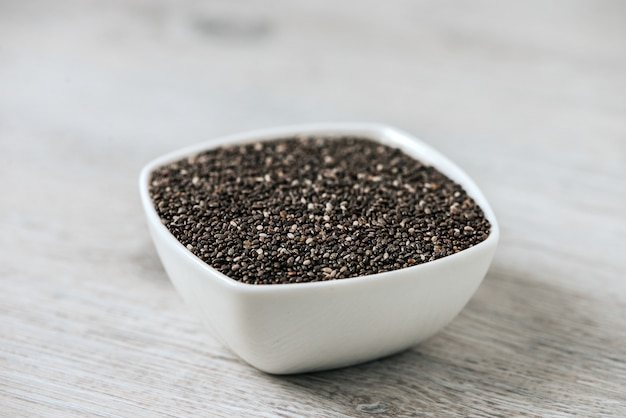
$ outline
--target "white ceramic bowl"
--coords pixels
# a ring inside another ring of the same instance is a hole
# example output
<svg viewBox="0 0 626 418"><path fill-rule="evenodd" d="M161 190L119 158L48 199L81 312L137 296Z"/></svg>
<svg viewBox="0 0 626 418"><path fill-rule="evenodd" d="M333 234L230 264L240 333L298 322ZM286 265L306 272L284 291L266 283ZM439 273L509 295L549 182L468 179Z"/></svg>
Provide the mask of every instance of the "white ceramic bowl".
<svg viewBox="0 0 626 418"><path fill-rule="evenodd" d="M352 124L322 124L288 127L259 131L224 137L168 154L149 163L142 171L140 177L140 192L152 237L163 264L175 287L217 338L252 366L269 373L284 374L334 368L371 360L407 349L436 333L457 315L475 292L485 275L495 252L499 236L499 229L494 214L485 198L473 181L453 163L434 149L406 133L381 125L356 123ZM464 251L433 261L399 270L366 276L339 280L307 283L268 285L250 285L233 280L207 265L184 247L161 222L149 195L148 188L151 172L162 165L217 146L279 138L296 134L345 134L363 136L401 149L408 154L435 167L462 186L478 204L491 224L491 232L486 240Z"/></svg>

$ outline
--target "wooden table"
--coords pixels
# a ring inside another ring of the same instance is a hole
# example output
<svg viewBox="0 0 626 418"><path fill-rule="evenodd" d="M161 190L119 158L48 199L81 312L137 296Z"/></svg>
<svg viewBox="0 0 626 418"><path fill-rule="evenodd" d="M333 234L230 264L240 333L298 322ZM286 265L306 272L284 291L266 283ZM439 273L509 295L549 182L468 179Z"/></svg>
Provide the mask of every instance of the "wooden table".
<svg viewBox="0 0 626 418"><path fill-rule="evenodd" d="M104 2L60 1L0 2L0 416L335 416L626 416L626 4L620 1L438 2L393 1L376 3L320 1L301 4L277 0L262 3L125 0ZM346 369L283 377L267 375L249 367L210 336L182 302L166 276L150 240L138 199L137 174L144 163L165 152L227 133L293 123L347 120L386 122L418 135L455 160L476 180L494 206L502 228L501 244L487 278L464 311L437 336L402 354Z"/></svg>

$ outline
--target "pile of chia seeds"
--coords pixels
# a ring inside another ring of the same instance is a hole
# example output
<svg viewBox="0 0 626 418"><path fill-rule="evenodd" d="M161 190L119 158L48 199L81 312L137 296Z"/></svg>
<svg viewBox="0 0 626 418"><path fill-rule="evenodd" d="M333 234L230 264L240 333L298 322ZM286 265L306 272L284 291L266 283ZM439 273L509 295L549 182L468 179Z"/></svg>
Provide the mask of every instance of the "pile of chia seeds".
<svg viewBox="0 0 626 418"><path fill-rule="evenodd" d="M264 142L220 147L159 167L152 174L149 190L159 216L171 233L197 257L232 279L251 284L278 284L322 281L368 275L404 268L435 260L469 248L486 239L491 227L481 210L459 185L431 166L423 164L399 150L364 138L350 137L294 137Z"/></svg>

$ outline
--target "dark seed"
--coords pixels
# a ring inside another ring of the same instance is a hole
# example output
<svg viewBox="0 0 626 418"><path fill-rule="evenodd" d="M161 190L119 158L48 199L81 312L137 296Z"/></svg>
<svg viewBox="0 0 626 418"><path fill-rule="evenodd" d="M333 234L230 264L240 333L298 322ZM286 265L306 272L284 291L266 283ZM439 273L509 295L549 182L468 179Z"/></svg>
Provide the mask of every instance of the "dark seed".
<svg viewBox="0 0 626 418"><path fill-rule="evenodd" d="M488 237L491 228L482 211L460 186L435 169L416 160L399 150L364 138L348 137L309 137L303 136L213 149L158 168L151 174L150 193L155 207L163 223L186 248L208 264L235 280L253 284L297 283L341 279L394 270L423 263L451 255L480 243Z"/></svg>

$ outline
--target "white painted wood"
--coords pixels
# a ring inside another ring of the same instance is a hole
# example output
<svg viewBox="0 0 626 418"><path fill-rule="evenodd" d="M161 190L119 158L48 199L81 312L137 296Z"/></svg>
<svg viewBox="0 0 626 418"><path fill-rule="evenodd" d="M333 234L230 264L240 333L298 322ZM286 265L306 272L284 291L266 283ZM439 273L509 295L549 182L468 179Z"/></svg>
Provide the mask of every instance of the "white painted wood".
<svg viewBox="0 0 626 418"><path fill-rule="evenodd" d="M366 6L359 2L315 2L305 5L276 0L268 2L123 1L0 2L0 373L0 416L437 416L626 416L626 24L626 6L621 1L441 2L395 1ZM217 135L284 124L344 120L383 121L419 135L457 162L477 181L494 207L502 228L502 240L492 269L470 304L443 332L408 352L364 365L317 374L275 377L253 370L213 339L181 302L164 273L149 238L138 199L136 180L140 167L155 156Z"/></svg>

